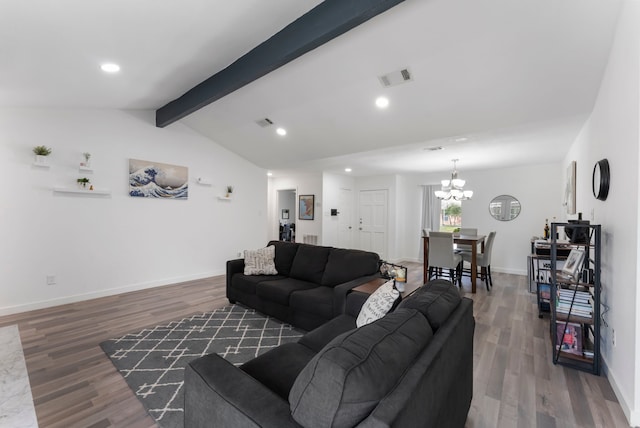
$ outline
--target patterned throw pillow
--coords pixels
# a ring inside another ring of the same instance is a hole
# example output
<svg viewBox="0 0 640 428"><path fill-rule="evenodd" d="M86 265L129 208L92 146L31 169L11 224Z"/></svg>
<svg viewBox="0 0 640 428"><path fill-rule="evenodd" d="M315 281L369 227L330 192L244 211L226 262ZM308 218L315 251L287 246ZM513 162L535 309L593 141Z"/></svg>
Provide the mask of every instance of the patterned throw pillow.
<svg viewBox="0 0 640 428"><path fill-rule="evenodd" d="M391 309L395 301L399 298L400 294L398 290L393 287L393 279L380 286L373 294L371 294L362 307L356 320L357 327L361 327L385 316Z"/></svg>
<svg viewBox="0 0 640 428"><path fill-rule="evenodd" d="M245 265L244 270L244 275L277 275L278 273L276 269L274 260L275 256L275 246L272 245L267 247L255 250L244 250L244 261Z"/></svg>

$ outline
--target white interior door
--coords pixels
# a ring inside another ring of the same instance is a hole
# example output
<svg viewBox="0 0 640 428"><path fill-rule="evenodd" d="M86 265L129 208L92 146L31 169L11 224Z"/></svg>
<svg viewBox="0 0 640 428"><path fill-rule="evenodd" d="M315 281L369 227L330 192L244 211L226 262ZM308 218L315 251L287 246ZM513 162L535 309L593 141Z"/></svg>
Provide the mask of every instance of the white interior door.
<svg viewBox="0 0 640 428"><path fill-rule="evenodd" d="M353 248L353 232L354 228L353 225L352 206L353 202L351 189L340 189L338 208L338 246L341 248Z"/></svg>
<svg viewBox="0 0 640 428"><path fill-rule="evenodd" d="M386 259L387 235L387 227L388 199L387 190L368 190L359 192L359 223L358 227L359 235L359 248L368 251L376 252L382 259Z"/></svg>

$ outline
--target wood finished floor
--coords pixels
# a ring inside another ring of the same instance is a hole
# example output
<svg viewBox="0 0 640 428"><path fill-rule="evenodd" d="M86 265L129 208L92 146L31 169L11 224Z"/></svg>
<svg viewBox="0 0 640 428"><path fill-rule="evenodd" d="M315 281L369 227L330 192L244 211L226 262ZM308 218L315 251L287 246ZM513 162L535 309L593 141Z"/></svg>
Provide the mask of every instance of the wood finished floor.
<svg viewBox="0 0 640 428"><path fill-rule="evenodd" d="M224 276L130 293L4 317L0 317L0 327L15 324L19 325L38 421L40 427L83 428L124 427L131 428L156 426L99 346L102 341L147 327L226 305ZM463 293L473 299L476 324L474 350L474 395L466 426L470 428L499 427L628 427L626 419L606 378L594 376L552 364L550 347L547 337L548 319L538 320L534 297L527 293L526 277L494 273L494 288L489 294L481 283L475 296L470 293L470 283L463 284ZM421 264L406 263L409 267L409 280L421 281Z"/></svg>

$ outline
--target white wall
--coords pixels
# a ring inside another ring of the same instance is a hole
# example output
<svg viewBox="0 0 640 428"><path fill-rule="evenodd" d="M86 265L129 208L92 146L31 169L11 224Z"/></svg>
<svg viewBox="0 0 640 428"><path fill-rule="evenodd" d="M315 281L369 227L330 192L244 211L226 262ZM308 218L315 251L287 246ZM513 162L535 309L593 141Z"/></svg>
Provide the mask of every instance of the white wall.
<svg viewBox="0 0 640 428"><path fill-rule="evenodd" d="M628 1L623 6L608 64L593 112L565 159L564 166L573 160L577 161L577 209L587 214L585 218L602 225L603 233L602 260L602 302L610 308L603 318L608 326L602 325L602 349L607 375L631 424L635 426L640 425L640 343L638 336L640 322L639 269L640 240L638 199L640 155L639 151L640 139L640 69L639 65L640 47L640 3ZM607 201L596 201L591 192L591 175L594 164L603 157L609 160L611 171L611 186ZM612 344L613 328L616 333L616 348Z"/></svg>
<svg viewBox="0 0 640 428"><path fill-rule="evenodd" d="M298 219L298 207L297 201L295 215L289 220L296 223L296 242L302 242L304 234L314 235L318 235L318 245L322 245L322 212L323 208L322 199L322 174L316 174L294 173L286 177L269 179L268 200L268 228L269 240L277 240L279 230L279 215L276 204L277 196L277 190L288 189L296 189L297 195L315 195L315 201L314 220L302 220Z"/></svg>
<svg viewBox="0 0 640 428"><path fill-rule="evenodd" d="M526 275L527 256L530 252L530 241L533 236L542 236L545 219L551 221L555 216L559 222L561 218L561 208L557 203L564 189L564 181L562 177L560 164L543 164L477 171L459 171L460 178L467 180L466 187L475 192L473 198L462 203L462 224L467 227L477 227L480 233L485 235L492 231L497 231L492 256L492 271ZM400 200L399 204L405 212L405 241L400 253L404 259L417 260L422 249L421 242L421 206L422 196L421 185L438 184L444 177L442 173L433 173L420 176L406 176L402 181L406 197L404 201ZM503 194L508 194L517 198L521 203L522 209L520 215L514 220L506 222L495 220L489 213L488 204L494 197Z"/></svg>
<svg viewBox="0 0 640 428"><path fill-rule="evenodd" d="M265 172L178 123L163 129L155 128L153 112L101 110L3 109L0 115L0 177L5 184L0 206L0 315L224 273L225 261L236 256L237 251L263 246L266 239L266 196L267 182ZM163 200L128 197L128 161L129 157L189 166L189 200ZM77 178L87 175L97 188L109 188L113 194L105 197L53 194L53 186L74 186ZM33 166L32 147L45 144L53 149L48 170ZM84 151L92 153L93 174L79 173L78 166ZM228 184L235 186L233 201L218 200ZM196 184L197 177L210 178L214 185L204 186ZM56 275L57 285L46 285L46 275Z"/></svg>

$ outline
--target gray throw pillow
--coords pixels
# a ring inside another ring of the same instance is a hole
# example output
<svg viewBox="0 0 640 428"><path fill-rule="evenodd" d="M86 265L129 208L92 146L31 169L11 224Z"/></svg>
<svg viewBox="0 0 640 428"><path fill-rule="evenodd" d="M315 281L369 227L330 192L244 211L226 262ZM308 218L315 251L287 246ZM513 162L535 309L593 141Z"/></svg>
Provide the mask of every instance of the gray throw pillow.
<svg viewBox="0 0 640 428"><path fill-rule="evenodd" d="M245 265L244 270L244 275L277 275L278 273L276 269L274 260L275 256L275 246L269 246L267 247L255 250L244 250L244 261Z"/></svg>
<svg viewBox="0 0 640 428"><path fill-rule="evenodd" d="M355 426L367 417L384 397L391 391L432 338L433 334L427 320L417 310L405 309L395 311L372 323L338 336L322 349L305 367L297 377L289 395L290 410L295 421L307 428L343 428Z"/></svg>

